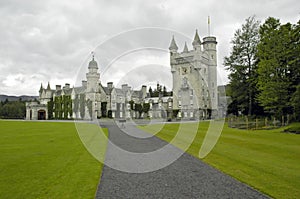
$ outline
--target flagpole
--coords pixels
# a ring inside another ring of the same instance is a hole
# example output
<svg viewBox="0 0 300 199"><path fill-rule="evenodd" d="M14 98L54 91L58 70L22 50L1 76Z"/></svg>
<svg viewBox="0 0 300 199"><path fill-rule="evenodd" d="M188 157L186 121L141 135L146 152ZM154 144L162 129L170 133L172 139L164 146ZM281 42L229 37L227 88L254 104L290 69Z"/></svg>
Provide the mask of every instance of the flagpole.
<svg viewBox="0 0 300 199"><path fill-rule="evenodd" d="M208 16L208 36L210 36L210 16Z"/></svg>

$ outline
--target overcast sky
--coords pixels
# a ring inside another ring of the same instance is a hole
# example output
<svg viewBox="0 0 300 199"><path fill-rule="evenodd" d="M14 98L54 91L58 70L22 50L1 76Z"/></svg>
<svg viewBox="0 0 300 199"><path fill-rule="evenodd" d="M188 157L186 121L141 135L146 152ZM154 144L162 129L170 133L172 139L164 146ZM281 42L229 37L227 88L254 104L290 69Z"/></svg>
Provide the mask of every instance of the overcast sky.
<svg viewBox="0 0 300 199"><path fill-rule="evenodd" d="M236 29L240 28L246 18L252 15L256 15L257 19L263 21L270 16L279 18L283 24L287 22L296 23L300 18L300 5L299 0L231 0L225 1L209 0L205 1L193 0L161 0L141 1L111 0L107 1L85 0L0 0L0 94L17 95L37 95L41 82L45 87L49 80L52 89L57 84L71 83L71 85L78 84L85 75L88 62L91 58L91 51L95 51L95 57L99 65L102 84L106 85L107 81L113 81L116 86L126 82L135 88L139 88L143 84L154 84L158 81L171 89L172 83L167 49L171 40L173 34L181 51L186 40L191 50L191 41L197 28L201 39L208 35L207 16L211 17L211 35L217 36L218 46L218 69L219 75L218 84L223 84L228 82L223 64L223 57L228 55L230 51L230 41Z"/></svg>

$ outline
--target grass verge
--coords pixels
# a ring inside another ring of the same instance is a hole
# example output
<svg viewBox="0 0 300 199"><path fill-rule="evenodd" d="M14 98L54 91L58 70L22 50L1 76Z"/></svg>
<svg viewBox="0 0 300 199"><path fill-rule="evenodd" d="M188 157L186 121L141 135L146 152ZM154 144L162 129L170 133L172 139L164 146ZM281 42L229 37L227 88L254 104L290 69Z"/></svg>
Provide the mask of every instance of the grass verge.
<svg viewBox="0 0 300 199"><path fill-rule="evenodd" d="M36 122L8 121L0 121L0 198L94 198L103 165L90 155L90 154L83 145L77 134L74 123ZM104 129L106 136L108 131Z"/></svg>
<svg viewBox="0 0 300 199"><path fill-rule="evenodd" d="M203 160L203 161L245 183L275 198L300 198L300 193L300 135L282 133L283 128L271 130L260 130L252 131L233 129L225 125L221 135L216 145L213 149ZM158 137L168 142L172 141L179 127L179 124L165 124L161 130L157 131L158 125L141 126L140 128L145 131L154 134ZM196 136L189 148L187 149L187 153L197 157L204 137L208 128L210 122L200 122ZM174 142L174 145L181 148L180 142ZM184 136L181 138L184 143ZM293 126L298 126L298 124L293 124ZM190 136L187 132L186 136ZM188 126L190 124L183 124Z"/></svg>

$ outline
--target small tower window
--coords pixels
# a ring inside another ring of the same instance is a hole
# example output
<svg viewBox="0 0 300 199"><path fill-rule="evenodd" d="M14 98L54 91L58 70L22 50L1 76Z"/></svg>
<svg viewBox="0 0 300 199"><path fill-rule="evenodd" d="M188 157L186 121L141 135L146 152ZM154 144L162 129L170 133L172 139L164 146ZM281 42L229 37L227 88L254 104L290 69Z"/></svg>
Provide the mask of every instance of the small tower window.
<svg viewBox="0 0 300 199"><path fill-rule="evenodd" d="M214 55L211 55L211 59L214 59Z"/></svg>

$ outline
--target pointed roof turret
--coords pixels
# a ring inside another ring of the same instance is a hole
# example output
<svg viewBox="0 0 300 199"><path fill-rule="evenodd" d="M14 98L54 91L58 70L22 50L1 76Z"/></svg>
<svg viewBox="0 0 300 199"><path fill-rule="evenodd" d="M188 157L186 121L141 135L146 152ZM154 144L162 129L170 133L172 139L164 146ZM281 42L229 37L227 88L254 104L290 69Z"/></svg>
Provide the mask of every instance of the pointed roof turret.
<svg viewBox="0 0 300 199"><path fill-rule="evenodd" d="M50 85L50 83L48 81L47 90L51 90Z"/></svg>
<svg viewBox="0 0 300 199"><path fill-rule="evenodd" d="M186 42L185 43L184 47L183 52L186 52L184 53L188 52L188 48Z"/></svg>
<svg viewBox="0 0 300 199"><path fill-rule="evenodd" d="M174 36L173 34L171 42L169 49L171 51L177 51L178 49L178 47L175 41Z"/></svg>
<svg viewBox="0 0 300 199"><path fill-rule="evenodd" d="M42 92L44 88L43 89L42 82L39 90L39 94L40 93Z"/></svg>
<svg viewBox="0 0 300 199"><path fill-rule="evenodd" d="M192 42L193 46L200 45L201 45L201 41L199 35L198 36L198 31L196 28L195 38L194 36L194 41Z"/></svg>

